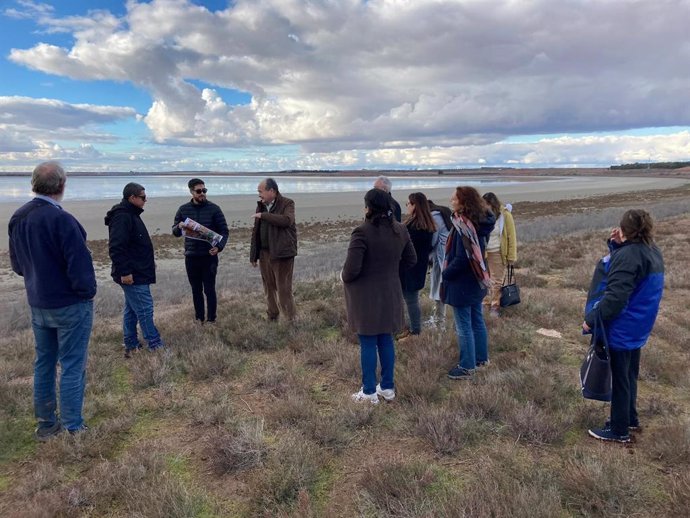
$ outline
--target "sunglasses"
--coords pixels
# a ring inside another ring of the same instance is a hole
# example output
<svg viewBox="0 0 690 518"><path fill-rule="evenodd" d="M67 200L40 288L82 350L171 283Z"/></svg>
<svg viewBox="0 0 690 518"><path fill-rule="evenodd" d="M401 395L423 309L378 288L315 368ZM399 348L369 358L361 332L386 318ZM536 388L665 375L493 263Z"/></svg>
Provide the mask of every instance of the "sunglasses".
<svg viewBox="0 0 690 518"><path fill-rule="evenodd" d="M201 188L199 189L194 189L194 192L197 194L205 194L209 191L205 188Z"/></svg>
<svg viewBox="0 0 690 518"><path fill-rule="evenodd" d="M132 195L135 197L139 198L143 201L146 201L147 200L147 196L145 195Z"/></svg>

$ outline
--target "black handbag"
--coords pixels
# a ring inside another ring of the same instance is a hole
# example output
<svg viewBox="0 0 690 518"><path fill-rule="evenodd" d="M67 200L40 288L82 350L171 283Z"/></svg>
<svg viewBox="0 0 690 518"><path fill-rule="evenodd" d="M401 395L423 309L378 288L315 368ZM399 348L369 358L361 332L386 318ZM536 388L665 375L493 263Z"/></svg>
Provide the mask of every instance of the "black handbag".
<svg viewBox="0 0 690 518"><path fill-rule="evenodd" d="M499 303L501 307L506 307L518 304L520 303L520 291L515 279L513 265L509 265L507 269L507 273L503 281Z"/></svg>
<svg viewBox="0 0 690 518"><path fill-rule="evenodd" d="M585 399L590 399L600 401L611 401L612 391L612 377L608 344L606 333L602 320L599 318L592 331L591 345L583 362L580 371L580 375L582 394Z"/></svg>

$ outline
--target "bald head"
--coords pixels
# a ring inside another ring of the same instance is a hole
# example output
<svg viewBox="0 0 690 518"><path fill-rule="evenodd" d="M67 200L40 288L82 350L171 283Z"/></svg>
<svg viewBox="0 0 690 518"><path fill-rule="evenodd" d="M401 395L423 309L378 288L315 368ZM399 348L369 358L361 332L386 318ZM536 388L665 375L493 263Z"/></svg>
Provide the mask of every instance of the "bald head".
<svg viewBox="0 0 690 518"><path fill-rule="evenodd" d="M64 191L66 180L66 175L62 167L56 161L48 161L40 164L34 169L31 182L33 192L40 195L55 197L61 197Z"/></svg>

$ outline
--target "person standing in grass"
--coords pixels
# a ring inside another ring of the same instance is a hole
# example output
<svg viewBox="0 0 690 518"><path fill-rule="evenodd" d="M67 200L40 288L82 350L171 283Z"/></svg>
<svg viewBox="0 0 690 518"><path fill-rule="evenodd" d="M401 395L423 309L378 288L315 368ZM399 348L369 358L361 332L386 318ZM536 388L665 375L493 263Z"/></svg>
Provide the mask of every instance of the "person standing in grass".
<svg viewBox="0 0 690 518"><path fill-rule="evenodd" d="M408 327L397 339L403 339L413 335L419 335L421 331L421 313L419 301L419 292L425 285L427 269L436 227L430 211L426 196L420 192L410 193L406 205L408 218L405 224L414 247L418 262L409 269L401 270L400 275L403 297L405 301L409 320Z"/></svg>
<svg viewBox="0 0 690 518"><path fill-rule="evenodd" d="M253 267L259 265L268 308L267 313L269 320L277 320L281 309L288 320L293 321L297 315L292 286L294 266L294 258L297 254L297 234L295 222L295 206L294 201L281 195L275 180L270 177L259 183L257 190L260 199L257 204L251 241L250 262Z"/></svg>
<svg viewBox="0 0 690 518"><path fill-rule="evenodd" d="M460 354L458 364L448 372L448 377L454 380L471 378L477 367L487 364L489 360L487 332L482 312L482 301L490 284L490 278L484 262L484 244L495 223L495 217L477 191L471 187L457 187L450 201L453 212L452 220L453 228L449 235L446 248L446 265L443 271L443 286L444 302L453 306L455 324Z"/></svg>
<svg viewBox="0 0 690 518"><path fill-rule="evenodd" d="M496 195L491 191L482 196L489 206L496 219L495 227L489 236L486 248L486 259L491 279L491 287L487 296L484 300L484 304L489 307L489 315L499 317L501 288L507 267L512 266L517 259L517 241L514 220L511 212L512 208L510 205L502 205Z"/></svg>
<svg viewBox="0 0 690 518"><path fill-rule="evenodd" d="M365 194L365 219L363 224L354 229L352 233L346 259L341 275L344 286L349 327L359 336L362 377L362 387L351 398L356 401L366 401L377 405L379 394L387 401L395 398L394 372L395 354L393 335L402 328L404 319L402 294L399 271L412 267L418 261L406 227L395 221L388 193L378 189L372 189ZM381 365L381 383L377 385L377 355Z"/></svg>
<svg viewBox="0 0 690 518"><path fill-rule="evenodd" d="M16 211L9 221L9 252L13 271L23 277L31 312L31 320L35 341L34 382L34 410L38 423L34 436L41 441L46 441L66 428L72 435L86 429L82 414L86 377L88 346L93 320L93 299L96 293L96 280L91 255L86 243L86 232L76 219L60 206L66 183L66 174L57 162L44 162L34 169L31 182L35 197ZM60 366L60 395L59 418L57 414L56 379L58 362Z"/></svg>
<svg viewBox="0 0 690 518"><path fill-rule="evenodd" d="M123 190L123 199L108 212L104 220L109 229L109 255L112 261L111 275L114 281L121 286L124 293L125 302L123 312L124 358L131 358L133 352L141 348L137 332L137 322L150 351L157 350L165 345L154 323L154 304L149 285L156 283L155 263L153 245L146 227L141 218L147 198L144 187L137 183L127 183Z"/></svg>
<svg viewBox="0 0 690 518"><path fill-rule="evenodd" d="M436 205L428 199L430 211L434 221L437 230L433 238L432 245L433 249L432 254L432 264L431 268L429 296L434 302L433 312L428 322L433 327L439 326L441 330L445 328L446 309L441 297L441 274L445 259L445 249L449 233L452 227L451 218L452 212L448 207Z"/></svg>
<svg viewBox="0 0 690 518"><path fill-rule="evenodd" d="M219 206L207 200L207 191L204 181L195 177L187 183L192 197L191 201L180 206L175 216L172 231L173 235L180 237L184 226L184 221L188 218L221 235L223 239L214 246L203 240L186 237L184 241L185 255L185 266L189 282L192 288L193 302L196 322L201 323L205 321L210 324L216 322L217 314L217 300L215 283L219 260L218 255L223 249L227 243L229 232L225 217ZM204 293L206 297L206 308L204 302Z"/></svg>
<svg viewBox="0 0 690 518"><path fill-rule="evenodd" d="M664 264L661 252L653 241L653 222L651 217L644 209L626 210L620 221L620 227L612 229L608 243L610 254L608 272L603 280L595 275L588 296L588 311L582 326L587 334L597 325L603 325L608 342L612 375L612 392L610 418L602 428L588 430L590 436L600 440L626 443L630 441L629 431L640 428L636 405L641 348L645 345L654 325L663 293L664 277Z"/></svg>

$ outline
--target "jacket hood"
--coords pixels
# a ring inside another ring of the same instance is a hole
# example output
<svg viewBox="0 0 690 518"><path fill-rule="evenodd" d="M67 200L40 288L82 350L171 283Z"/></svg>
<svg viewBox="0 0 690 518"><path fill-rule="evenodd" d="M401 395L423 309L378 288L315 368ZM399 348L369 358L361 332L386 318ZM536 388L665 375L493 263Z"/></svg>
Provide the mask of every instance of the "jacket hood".
<svg viewBox="0 0 690 518"><path fill-rule="evenodd" d="M133 205L127 200L123 199L119 204L113 206L106 214L104 221L105 225L109 226L112 220L116 214L126 212L131 213L136 215L140 215L144 210L137 207Z"/></svg>

